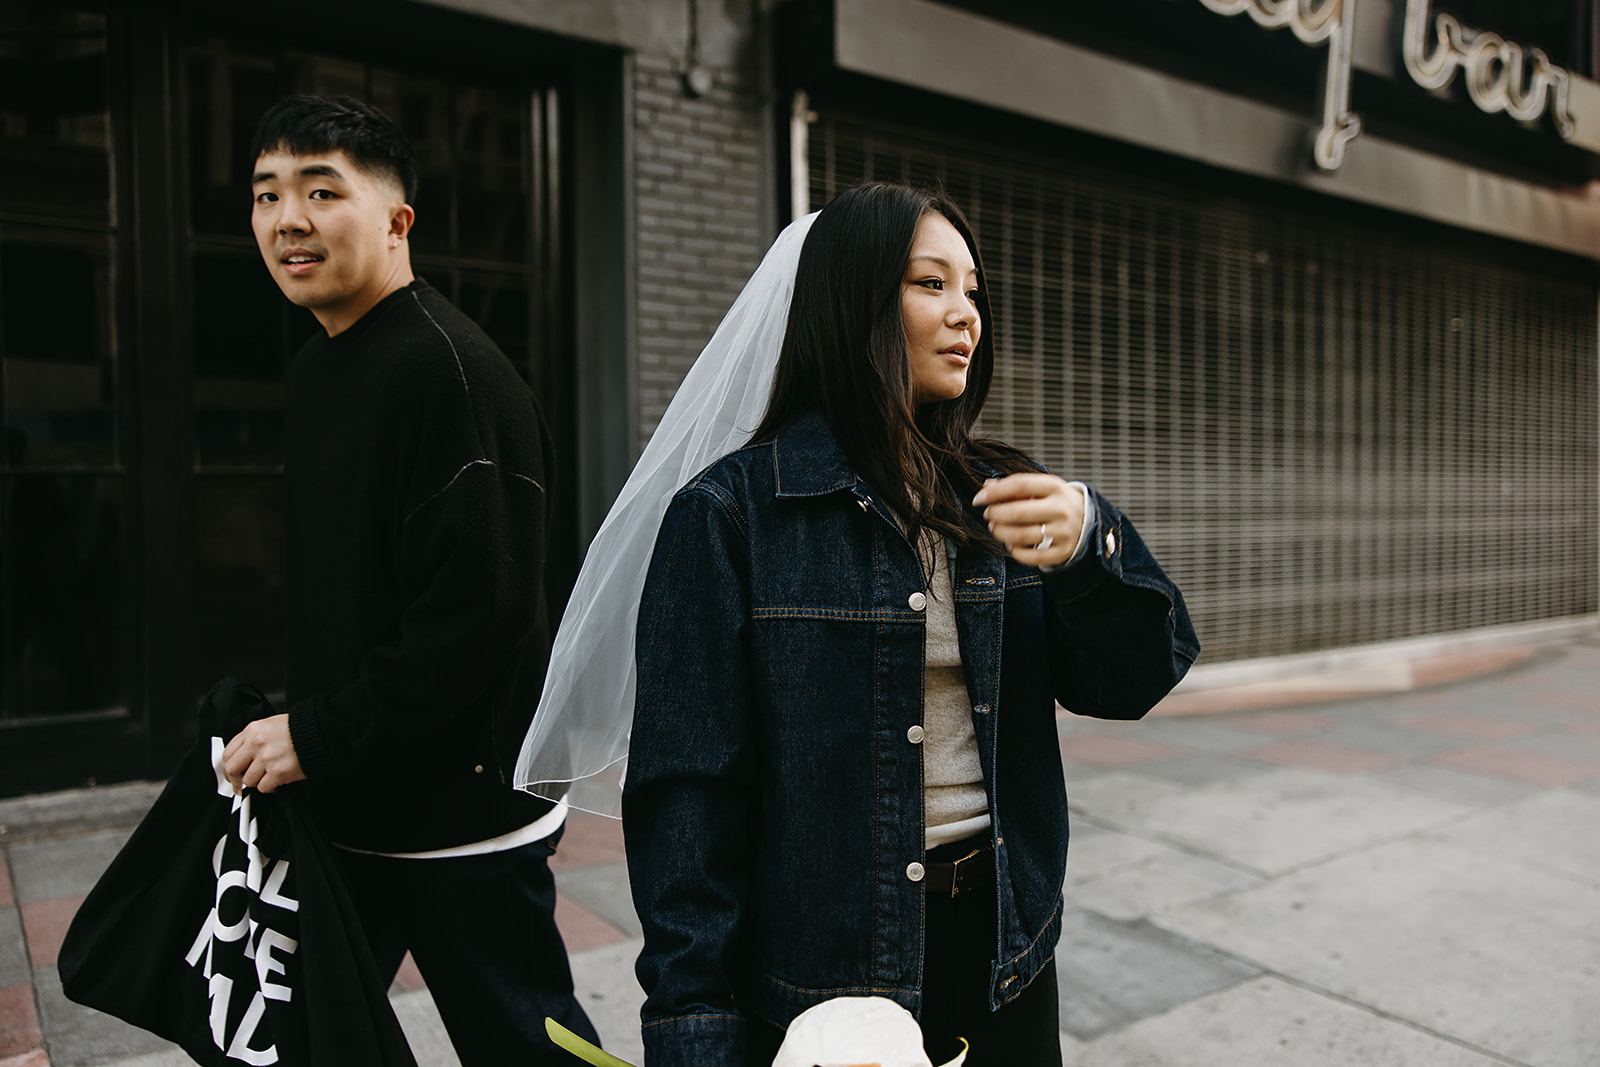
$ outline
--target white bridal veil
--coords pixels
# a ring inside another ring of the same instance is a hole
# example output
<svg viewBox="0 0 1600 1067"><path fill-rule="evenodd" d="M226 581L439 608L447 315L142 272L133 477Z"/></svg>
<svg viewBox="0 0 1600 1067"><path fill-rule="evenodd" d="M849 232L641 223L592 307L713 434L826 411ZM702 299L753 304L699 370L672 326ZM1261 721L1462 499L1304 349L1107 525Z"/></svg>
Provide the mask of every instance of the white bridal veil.
<svg viewBox="0 0 1600 1067"><path fill-rule="evenodd" d="M764 414L784 332L801 245L815 213L794 221L779 235L685 378L591 544L556 635L541 701L516 763L515 785L555 801L568 794L572 783L622 766L626 758L636 687L634 648L639 599L661 519L673 495L690 477L746 442ZM569 796L571 806L611 815L620 813L615 790L586 790Z"/></svg>

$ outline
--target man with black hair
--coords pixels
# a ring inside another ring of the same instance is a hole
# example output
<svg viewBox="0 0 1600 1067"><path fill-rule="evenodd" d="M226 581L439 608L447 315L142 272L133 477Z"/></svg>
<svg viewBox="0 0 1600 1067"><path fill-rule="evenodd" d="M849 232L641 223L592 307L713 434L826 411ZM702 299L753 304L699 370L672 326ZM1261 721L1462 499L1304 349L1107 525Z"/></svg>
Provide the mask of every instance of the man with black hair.
<svg viewBox="0 0 1600 1067"><path fill-rule="evenodd" d="M410 145L397 127L377 110L351 99L301 96L285 99L264 114L253 142L253 231L269 272L290 301L311 311L325 332L307 342L290 365L287 398L288 712L255 722L229 742L223 765L234 786L269 792L293 782L337 846L341 869L384 977L393 978L408 948L425 978L463 1065L567 1063L544 1034L546 1015L590 1039L596 1033L576 1000L565 948L553 918L555 889L548 862L563 829L565 808L512 788L510 774L540 694L550 651L543 581L550 434L525 382L482 330L411 270L409 248L417 173Z"/></svg>

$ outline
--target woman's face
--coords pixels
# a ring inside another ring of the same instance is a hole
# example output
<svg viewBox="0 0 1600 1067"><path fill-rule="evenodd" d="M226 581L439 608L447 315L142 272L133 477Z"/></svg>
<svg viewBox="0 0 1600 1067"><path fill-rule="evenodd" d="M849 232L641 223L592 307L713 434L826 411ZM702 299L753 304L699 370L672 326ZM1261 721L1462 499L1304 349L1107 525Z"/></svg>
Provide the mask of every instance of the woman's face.
<svg viewBox="0 0 1600 1067"><path fill-rule="evenodd" d="M902 282L901 301L914 400L917 405L958 398L965 391L968 369L982 329L976 304L978 277L973 257L960 233L942 214L930 213L921 218Z"/></svg>

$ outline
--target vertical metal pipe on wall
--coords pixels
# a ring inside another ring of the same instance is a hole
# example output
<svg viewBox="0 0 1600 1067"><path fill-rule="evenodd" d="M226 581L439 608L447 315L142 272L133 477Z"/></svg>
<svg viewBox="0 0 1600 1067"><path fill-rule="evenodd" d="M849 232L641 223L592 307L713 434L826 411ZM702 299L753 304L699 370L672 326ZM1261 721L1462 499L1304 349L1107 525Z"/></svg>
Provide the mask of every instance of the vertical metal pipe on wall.
<svg viewBox="0 0 1600 1067"><path fill-rule="evenodd" d="M789 124L789 143L790 221L797 219L810 212L808 143L809 135L810 109L808 95L803 91L792 94Z"/></svg>

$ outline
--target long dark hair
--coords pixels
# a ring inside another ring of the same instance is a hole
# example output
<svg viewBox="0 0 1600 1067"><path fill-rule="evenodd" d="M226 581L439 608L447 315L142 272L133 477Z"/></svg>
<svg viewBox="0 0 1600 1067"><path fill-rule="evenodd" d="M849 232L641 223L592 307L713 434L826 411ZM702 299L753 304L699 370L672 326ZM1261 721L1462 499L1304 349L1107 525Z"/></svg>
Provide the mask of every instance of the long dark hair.
<svg viewBox="0 0 1600 1067"><path fill-rule="evenodd" d="M841 193L820 212L802 245L787 326L768 406L751 442L769 441L806 411L820 407L852 465L905 523L913 545L924 528L931 528L963 545L998 554L1004 549L964 512L985 477L979 462L1007 473L1038 468L1019 452L997 442L973 438L970 431L988 396L994 361L993 327L985 275L970 225L957 205L941 192L904 184L868 183ZM961 397L919 405L915 402L901 302L901 287L919 223L931 212L944 216L959 232L977 265L980 332Z"/></svg>

